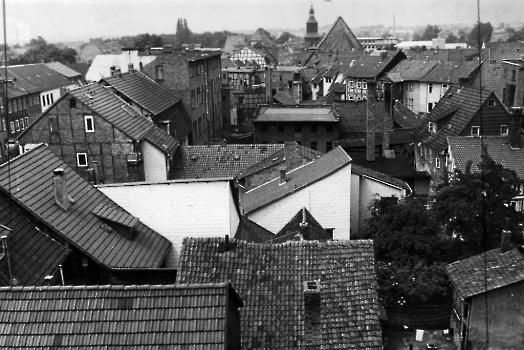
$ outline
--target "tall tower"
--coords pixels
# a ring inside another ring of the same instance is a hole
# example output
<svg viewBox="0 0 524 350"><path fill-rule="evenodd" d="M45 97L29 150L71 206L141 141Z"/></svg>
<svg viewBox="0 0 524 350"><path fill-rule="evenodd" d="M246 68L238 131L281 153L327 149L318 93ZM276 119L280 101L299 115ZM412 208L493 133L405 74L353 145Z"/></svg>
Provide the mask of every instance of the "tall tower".
<svg viewBox="0 0 524 350"><path fill-rule="evenodd" d="M318 23L315 18L314 15L314 10L312 4L309 13L310 15L308 20L306 24L306 34L305 39L306 47L312 47L317 46L317 45L320 40L321 39L319 34L318 33Z"/></svg>

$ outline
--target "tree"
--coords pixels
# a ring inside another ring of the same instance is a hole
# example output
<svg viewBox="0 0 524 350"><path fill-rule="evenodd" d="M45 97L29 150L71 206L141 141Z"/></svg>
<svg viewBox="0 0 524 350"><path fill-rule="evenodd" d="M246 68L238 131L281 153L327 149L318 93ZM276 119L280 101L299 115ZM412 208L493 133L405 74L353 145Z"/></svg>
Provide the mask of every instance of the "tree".
<svg viewBox="0 0 524 350"><path fill-rule="evenodd" d="M454 260L466 258L500 246L501 234L507 220L510 224L513 242L522 243L522 232L519 224L524 222L524 213L515 211L510 202L518 193L511 184L519 182L516 173L495 162L484 149L481 162L477 167L478 171L474 171L471 161L467 165L464 172L457 171L453 178L445 180L443 184L438 187L434 205L432 209L437 221L443 224L444 233L454 240L452 244L457 255L450 258Z"/></svg>
<svg viewBox="0 0 524 350"><path fill-rule="evenodd" d="M283 32L276 41L277 44L283 44L287 42L290 38L295 38L297 37L288 32Z"/></svg>
<svg viewBox="0 0 524 350"><path fill-rule="evenodd" d="M524 40L524 24L519 30L515 30L515 29L511 27L505 28L506 32L509 36L507 40L509 42L513 42L521 40Z"/></svg>
<svg viewBox="0 0 524 350"><path fill-rule="evenodd" d="M141 34L136 36L133 41L133 47L137 48L154 47L162 47L164 44L162 38L159 36L154 34L150 35L149 33L144 33L146 34Z"/></svg>
<svg viewBox="0 0 524 350"><path fill-rule="evenodd" d="M392 198L383 198L373 203L372 217L366 221L366 236L374 240L377 279L379 286L379 296L385 305L410 303L411 304L421 303L440 298L449 294L449 287L444 269L441 252L442 238L439 234L439 226L434 221L431 215L422 202L415 198L408 197L405 202L396 203Z"/></svg>
<svg viewBox="0 0 524 350"><path fill-rule="evenodd" d="M428 25L425 29L423 33L419 38L418 40L428 41L438 37L439 32L440 34L441 29L437 28L439 27L435 25Z"/></svg>
<svg viewBox="0 0 524 350"><path fill-rule="evenodd" d="M22 64L48 62L54 62L52 61L60 62L65 64L70 63L75 63L77 54L75 50L71 48L66 48L62 49L53 44L48 44L44 38L39 36L31 40L29 44L31 48L18 58L16 64Z"/></svg>
<svg viewBox="0 0 524 350"><path fill-rule="evenodd" d="M450 33L447 37L445 41L447 43L457 43L459 42L459 38L452 33Z"/></svg>
<svg viewBox="0 0 524 350"><path fill-rule="evenodd" d="M479 47L479 40L481 46L485 43L490 41L493 32L493 28L490 22L484 23L480 22L480 26L479 26L479 22L475 25L469 34L467 40L468 45L475 47ZM480 27L480 31L479 32L479 27Z"/></svg>
<svg viewBox="0 0 524 350"><path fill-rule="evenodd" d="M187 20L180 17L177 21L176 33L175 34L176 43L179 44L187 44L192 42L192 36L193 34L189 28L187 24Z"/></svg>

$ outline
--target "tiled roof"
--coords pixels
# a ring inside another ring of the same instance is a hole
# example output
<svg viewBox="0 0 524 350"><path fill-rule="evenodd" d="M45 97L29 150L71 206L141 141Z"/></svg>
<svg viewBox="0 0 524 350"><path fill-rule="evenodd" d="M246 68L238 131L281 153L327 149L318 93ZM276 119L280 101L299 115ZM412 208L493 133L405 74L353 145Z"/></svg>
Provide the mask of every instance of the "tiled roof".
<svg viewBox="0 0 524 350"><path fill-rule="evenodd" d="M233 285L245 304L241 311L242 349L383 349L375 278L373 242L368 240L334 241L323 242L313 241L292 242L281 244L261 244L230 240L227 246L224 238L207 238L203 239L186 239L181 260L180 283L203 283L227 280ZM320 290L317 295L304 292L304 282L318 281Z"/></svg>
<svg viewBox="0 0 524 350"><path fill-rule="evenodd" d="M403 60L387 73L387 77L393 82L414 81L420 81L434 68L439 64L439 61L431 61L427 62L424 60Z"/></svg>
<svg viewBox="0 0 524 350"><path fill-rule="evenodd" d="M283 91L279 91L272 97L283 105L294 105L299 104L293 98L284 92Z"/></svg>
<svg viewBox="0 0 524 350"><path fill-rule="evenodd" d="M36 64L30 64L14 66L9 66L8 68L9 72L16 76L18 81L23 81L37 87L42 91L47 91L70 85L70 81L56 71L48 67L43 63L38 63Z"/></svg>
<svg viewBox="0 0 524 350"><path fill-rule="evenodd" d="M63 246L38 229L35 222L30 222L18 207L9 204L8 197L0 193L0 212L4 214L0 219L0 224L9 225L14 229L8 233L1 230L2 226L0 226L0 231L3 235L7 235L7 243L12 275L16 280L16 285L43 285L45 282L44 278L48 275L53 275L56 271L61 263L69 255L69 249ZM9 279L7 263L7 258L0 258L0 285L10 285L13 283Z"/></svg>
<svg viewBox="0 0 524 350"><path fill-rule="evenodd" d="M241 212L246 214L269 204L304 188L324 178L337 171L351 162L351 158L347 154L341 147L336 148L319 158L303 166L288 172L286 183L281 185L279 183L279 177L260 186L248 191L241 196Z"/></svg>
<svg viewBox="0 0 524 350"><path fill-rule="evenodd" d="M366 79L376 78L381 75L384 71L389 65L395 57L396 54L391 53L386 57L384 58L380 56L367 55L355 62L353 66L348 69L344 74L344 76L355 78L362 78Z"/></svg>
<svg viewBox="0 0 524 350"><path fill-rule="evenodd" d="M75 349L102 349L113 348L142 349L181 348L224 349L226 344L228 325L228 307L238 308L243 303L237 298L236 305L231 305L230 297L236 294L228 283L214 284L177 286L173 285L89 286L14 287L0 288L0 347L5 348Z"/></svg>
<svg viewBox="0 0 524 350"><path fill-rule="evenodd" d="M294 122L338 122L338 116L332 106L316 106L306 105L284 106L274 106L260 105L258 109L256 119L252 122L275 122L279 121Z"/></svg>
<svg viewBox="0 0 524 350"><path fill-rule="evenodd" d="M323 68L311 79L311 83L317 83L317 84L321 82L324 76L324 74L328 71L324 68Z"/></svg>
<svg viewBox="0 0 524 350"><path fill-rule="evenodd" d="M463 61L459 63L451 62L439 62L439 64L424 76L421 80L426 82L447 83L452 83L456 84L459 83L459 78L471 77L475 71L479 66L478 61Z"/></svg>
<svg viewBox="0 0 524 350"><path fill-rule="evenodd" d="M396 123L405 129L410 129L417 128L421 124L421 120L416 113L412 111L409 107L401 103L395 103L393 113L393 118Z"/></svg>
<svg viewBox="0 0 524 350"><path fill-rule="evenodd" d="M406 195L409 195L411 193L411 189L406 182L396 178L390 176L386 174L369 168L354 164L353 163L351 169L353 174L361 176L366 176L370 178L375 179L382 182L387 183L395 187L398 187L406 190Z"/></svg>
<svg viewBox="0 0 524 350"><path fill-rule="evenodd" d="M426 144L436 150L443 150L447 148L447 136L458 136L465 127L477 113L481 109L480 100L484 103L489 98L495 98L493 91L483 90L481 92L476 88L469 86L465 86L459 90L457 87L451 87L435 106L432 111L423 118L421 123L416 132L419 140L421 140ZM428 122L436 122L444 118L449 118L445 124L438 129L436 133L433 133L428 130Z"/></svg>
<svg viewBox="0 0 524 350"><path fill-rule="evenodd" d="M272 240L271 243L283 243L289 241L311 240L324 241L333 239L332 235L328 235L326 231L318 222L308 210L304 207L280 230Z"/></svg>
<svg viewBox="0 0 524 350"><path fill-rule="evenodd" d="M509 137L505 136L479 137L450 136L447 139L451 152L455 160L455 168L465 172L467 162L471 160L472 164L471 171L475 172L479 169L475 166L481 163L481 151L482 147L486 147L488 155L497 163L502 165L506 168L515 171L517 175L520 179L524 179L524 148L512 148L509 144ZM524 143L524 138L520 138L523 145Z"/></svg>
<svg viewBox="0 0 524 350"><path fill-rule="evenodd" d="M268 157L260 161L239 173L236 177L240 179L245 177L259 172L263 170L281 163L285 162L286 151L285 147L289 147L289 151L295 155L305 160L310 161L314 160L322 156L323 153L306 147L298 144L295 142L290 143L285 143L283 147L274 153L267 156Z"/></svg>
<svg viewBox="0 0 524 350"><path fill-rule="evenodd" d="M179 97L175 95L172 91L164 86L159 84L142 73L136 71L120 74L116 74L111 77L104 78L103 81L147 110L154 115L157 115L180 101Z"/></svg>
<svg viewBox="0 0 524 350"><path fill-rule="evenodd" d="M111 229L105 229L106 221L91 213L97 206L102 205L126 212L122 208L85 180L44 145L42 145L0 166L0 191L7 193L10 189L11 199L47 227L66 241L103 266L110 268L155 268L161 265L170 247L170 242L165 238L140 222L136 225L132 238L125 234L117 227L109 225ZM74 200L69 209L65 211L55 203L53 180L53 171L58 168L62 168L66 177L68 193Z"/></svg>
<svg viewBox="0 0 524 350"><path fill-rule="evenodd" d="M54 70L65 77L70 78L76 78L82 75L81 73L76 71L69 67L59 62L48 62L50 63L45 63L46 66Z"/></svg>
<svg viewBox="0 0 524 350"><path fill-rule="evenodd" d="M350 101L343 101L341 102L335 102L333 106L337 113L340 121L339 126L341 134L355 132L367 132L367 109L368 105L366 101L360 101L356 102ZM382 102L377 102L374 107L376 121L375 126L376 131L382 131L384 114L389 113Z"/></svg>
<svg viewBox="0 0 524 350"><path fill-rule="evenodd" d="M476 75L471 84L473 87L479 88L481 84L483 88L490 91L494 91L497 95L499 99L502 99L502 71L501 62L496 63L482 62L480 69L480 74Z"/></svg>
<svg viewBox="0 0 524 350"><path fill-rule="evenodd" d="M276 237L273 233L261 226L245 217L246 216L241 216L240 221L235 234L235 239L253 243L263 243L269 241Z"/></svg>
<svg viewBox="0 0 524 350"><path fill-rule="evenodd" d="M141 114L121 99L114 93L107 88L97 83L93 83L68 92L69 94L120 130L133 140L142 141L140 140L145 139L164 152L169 154L175 150L178 144L176 140L160 129L155 126L153 122Z"/></svg>
<svg viewBox="0 0 524 350"><path fill-rule="evenodd" d="M487 291L494 290L524 280L524 256L515 248L504 253L498 248L482 254L447 265L446 270L452 282L462 298L468 298L485 292L487 282Z"/></svg>
<svg viewBox="0 0 524 350"><path fill-rule="evenodd" d="M255 144L247 145L239 144L237 145L209 145L179 146L175 155L174 160L174 164L170 178L175 179L218 178L216 177L233 177L245 169L263 160L284 147L284 144Z"/></svg>
<svg viewBox="0 0 524 350"><path fill-rule="evenodd" d="M364 51L362 46L341 16L339 16L331 28L317 46L321 50L333 50L340 49L338 50L357 51Z"/></svg>

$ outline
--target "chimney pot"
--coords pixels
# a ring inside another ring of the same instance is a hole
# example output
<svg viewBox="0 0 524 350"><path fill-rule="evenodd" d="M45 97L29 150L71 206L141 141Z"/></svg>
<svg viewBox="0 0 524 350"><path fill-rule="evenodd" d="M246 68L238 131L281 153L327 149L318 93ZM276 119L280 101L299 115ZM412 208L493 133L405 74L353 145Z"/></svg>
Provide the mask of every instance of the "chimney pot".
<svg viewBox="0 0 524 350"><path fill-rule="evenodd" d="M505 229L502 231L501 242L501 253L504 253L510 250L511 248L511 231Z"/></svg>
<svg viewBox="0 0 524 350"><path fill-rule="evenodd" d="M63 168L57 168L53 170L53 175L54 193L55 201L63 210L67 210L69 208L70 204L68 197L66 180L64 170Z"/></svg>
<svg viewBox="0 0 524 350"><path fill-rule="evenodd" d="M280 180L279 184L283 184L286 183L287 179L286 168L280 168Z"/></svg>

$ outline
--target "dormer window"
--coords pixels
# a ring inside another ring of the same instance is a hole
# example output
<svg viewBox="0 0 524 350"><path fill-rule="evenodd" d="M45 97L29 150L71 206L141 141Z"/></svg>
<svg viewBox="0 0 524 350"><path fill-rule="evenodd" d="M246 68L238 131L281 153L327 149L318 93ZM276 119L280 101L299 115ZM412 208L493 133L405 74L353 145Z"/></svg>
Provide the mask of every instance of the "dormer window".
<svg viewBox="0 0 524 350"><path fill-rule="evenodd" d="M435 122L429 122L428 127L429 132L434 133L438 132L437 131L437 126Z"/></svg>
<svg viewBox="0 0 524 350"><path fill-rule="evenodd" d="M500 135L503 136L507 136L509 133L509 126L507 125L501 125L500 131Z"/></svg>
<svg viewBox="0 0 524 350"><path fill-rule="evenodd" d="M493 99L489 99L488 102L488 107L494 107L496 105L496 101Z"/></svg>
<svg viewBox="0 0 524 350"><path fill-rule="evenodd" d="M478 126L472 126L471 129L471 135L474 136L479 136L480 134L480 127Z"/></svg>

